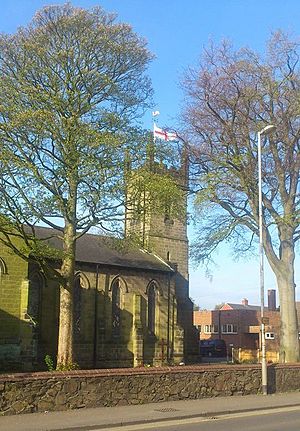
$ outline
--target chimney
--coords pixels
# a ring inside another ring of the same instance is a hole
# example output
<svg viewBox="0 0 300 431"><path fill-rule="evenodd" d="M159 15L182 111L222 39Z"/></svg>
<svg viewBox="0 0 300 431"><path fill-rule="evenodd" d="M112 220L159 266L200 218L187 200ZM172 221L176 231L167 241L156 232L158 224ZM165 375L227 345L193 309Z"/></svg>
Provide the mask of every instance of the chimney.
<svg viewBox="0 0 300 431"><path fill-rule="evenodd" d="M276 311L276 290L274 289L269 289L268 292L268 310L271 311Z"/></svg>
<svg viewBox="0 0 300 431"><path fill-rule="evenodd" d="M244 298L242 301L242 305L244 306L248 306L248 299Z"/></svg>

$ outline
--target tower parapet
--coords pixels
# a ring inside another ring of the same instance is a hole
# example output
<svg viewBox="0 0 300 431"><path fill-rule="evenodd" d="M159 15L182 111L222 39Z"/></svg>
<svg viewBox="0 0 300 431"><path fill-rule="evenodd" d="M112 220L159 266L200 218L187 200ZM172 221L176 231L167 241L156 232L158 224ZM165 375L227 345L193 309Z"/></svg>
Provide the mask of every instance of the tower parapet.
<svg viewBox="0 0 300 431"><path fill-rule="evenodd" d="M147 163L149 171L154 173L169 174L184 192L182 196L182 210L179 215L173 217L171 208L166 207L164 213L157 213L152 205L147 205L148 199L147 192L144 188L137 192L135 188L129 184L127 190L128 190L127 203L128 201L125 225L125 231L127 236L132 235L136 236L140 241L144 248L154 252L164 260L177 265L178 271L185 280L188 280L188 249L187 226L187 198L188 176L188 164L185 155L182 156L181 165L179 169L169 168L161 163L155 162L152 153L148 155Z"/></svg>

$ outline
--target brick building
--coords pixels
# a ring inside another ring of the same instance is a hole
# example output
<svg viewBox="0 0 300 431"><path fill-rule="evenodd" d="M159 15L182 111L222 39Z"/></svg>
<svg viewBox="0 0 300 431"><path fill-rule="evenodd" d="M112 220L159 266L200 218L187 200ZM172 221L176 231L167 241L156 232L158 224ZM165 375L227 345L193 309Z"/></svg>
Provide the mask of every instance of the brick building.
<svg viewBox="0 0 300 431"><path fill-rule="evenodd" d="M232 347L236 348L251 349L259 349L260 320L261 310L259 306L249 305L247 299L243 299L241 304L225 303L219 310L206 310L194 311L194 325L198 328L199 332L200 340L211 339L222 339L226 342L227 351L230 353ZM280 317L279 311L276 307L276 294L275 290L268 290L268 307L265 307L264 316L269 319L269 323L266 327L266 348L271 351L277 351L279 347Z"/></svg>

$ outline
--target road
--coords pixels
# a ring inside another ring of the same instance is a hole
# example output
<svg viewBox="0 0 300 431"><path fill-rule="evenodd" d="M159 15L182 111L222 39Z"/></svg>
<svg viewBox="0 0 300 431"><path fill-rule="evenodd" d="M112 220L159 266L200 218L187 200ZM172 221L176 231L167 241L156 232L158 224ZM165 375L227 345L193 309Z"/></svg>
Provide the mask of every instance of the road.
<svg viewBox="0 0 300 431"><path fill-rule="evenodd" d="M266 396L258 395L234 396L173 401L147 404L89 408L74 410L50 412L44 412L11 416L0 416L0 431L238 431L300 431L300 391L281 394L275 394Z"/></svg>
<svg viewBox="0 0 300 431"><path fill-rule="evenodd" d="M157 423L149 423L142 425L133 425L118 427L97 429L93 428L93 431L300 431L300 406L295 407L279 408L271 410L267 410L239 413L203 418L189 418L181 420L170 420ZM82 429L82 431L87 431L88 428Z"/></svg>

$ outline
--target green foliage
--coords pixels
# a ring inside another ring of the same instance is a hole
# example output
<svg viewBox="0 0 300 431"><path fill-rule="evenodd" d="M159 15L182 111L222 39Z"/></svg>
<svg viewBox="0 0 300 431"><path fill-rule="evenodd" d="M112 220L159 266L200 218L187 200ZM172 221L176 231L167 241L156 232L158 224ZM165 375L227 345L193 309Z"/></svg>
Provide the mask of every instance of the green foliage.
<svg viewBox="0 0 300 431"><path fill-rule="evenodd" d="M125 187L123 176L125 153L141 155L140 147L145 144L141 138L143 132L137 126L137 120L147 107L152 93L149 79L145 73L148 64L152 57L144 41L135 34L128 25L115 22L115 16L107 14L99 7L90 11L66 5L46 7L37 13L31 25L21 29L13 36L0 36L0 70L3 77L0 84L1 182L2 180L0 212L7 215L12 223L32 225L41 222L58 229L65 220L71 220L77 230L86 230L102 221L107 226L121 216ZM37 244L33 244L35 254L45 250ZM13 70L8 66L12 61L15 66ZM76 215L72 209L76 204Z"/></svg>
<svg viewBox="0 0 300 431"><path fill-rule="evenodd" d="M55 368L53 360L51 356L50 355L46 355L44 360L45 360L46 365L48 370L49 371L51 372L55 370Z"/></svg>
<svg viewBox="0 0 300 431"><path fill-rule="evenodd" d="M24 258L32 258L45 267L49 259L61 260L61 268L56 272L63 286L72 291L76 240L94 226L110 230L122 228L126 187L124 179L125 161L127 153L138 164L146 144L144 131L139 127L139 119L151 104L152 88L147 72L148 65L152 58L145 41L136 34L129 25L118 22L115 16L104 12L101 8L85 9L73 7L69 2L63 5L45 7L37 13L30 24L11 35L0 34L0 181L0 230L7 245ZM63 246L64 253L59 252L34 237L34 226L41 224L56 229L52 236ZM72 333L59 339L66 345L69 353L61 357L72 357ZM14 237L23 238L23 247L18 249L14 243ZM14 227L9 233L6 220ZM67 299L72 310L72 294ZM72 368L75 364L64 364L59 366Z"/></svg>
<svg viewBox="0 0 300 431"><path fill-rule="evenodd" d="M12 35L0 35L0 192L0 217L11 224L13 233L9 233L6 223L0 223L0 231L4 233L6 244L25 259L32 258L46 268L50 258L62 262L56 273L69 306L63 310L72 310L72 296L76 240L94 227L99 227L102 231L119 232L123 227L128 187L128 176L132 179L130 172L139 172L133 185L138 186L137 192L143 190L147 207L162 212L167 210L172 215L179 212L180 189L176 187L164 169L149 172L149 160L144 160L150 140L138 121L151 104L152 90L147 71L152 55L147 48L146 42L135 33L129 25L118 22L115 16L104 12L100 7L89 10L74 7L68 4L45 7L36 14L32 22ZM34 238L34 226L42 224L55 229L53 234L55 241L60 243L63 253L53 249L45 242ZM63 342L68 352L62 358L72 357L72 333L59 338L58 363ZM17 249L14 244L14 235L24 240L24 247ZM58 367L74 367L64 363ZM72 325L64 324L67 332ZM60 318L60 325L67 320Z"/></svg>
<svg viewBox="0 0 300 431"><path fill-rule="evenodd" d="M257 359L244 359L239 362L237 363L246 364L256 364L258 363Z"/></svg>
<svg viewBox="0 0 300 431"><path fill-rule="evenodd" d="M51 356L50 355L46 355L44 361L45 359L45 361L48 371L52 372L55 371L68 371L77 370L79 369L79 365L78 364L73 362L69 362L65 364L58 363L56 367L55 368L54 362Z"/></svg>
<svg viewBox="0 0 300 431"><path fill-rule="evenodd" d="M147 213L165 214L170 218L177 218L179 219L185 216L185 212L186 192L183 188L182 179L176 180L176 178L162 166L158 166L158 170L156 172L145 167L136 171L132 171L130 176L128 176L129 190L128 194L129 198L127 205L135 210L135 219L142 219Z"/></svg>
<svg viewBox="0 0 300 431"><path fill-rule="evenodd" d="M64 364L59 363L57 364L56 371L69 371L78 370L80 368L78 364L73 362L66 362L68 363Z"/></svg>

